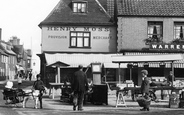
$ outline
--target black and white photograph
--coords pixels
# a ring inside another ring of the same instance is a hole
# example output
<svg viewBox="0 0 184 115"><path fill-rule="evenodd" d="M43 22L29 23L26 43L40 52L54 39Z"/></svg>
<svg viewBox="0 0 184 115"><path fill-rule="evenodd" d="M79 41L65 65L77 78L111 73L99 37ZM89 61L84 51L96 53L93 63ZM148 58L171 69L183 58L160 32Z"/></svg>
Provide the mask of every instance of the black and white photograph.
<svg viewBox="0 0 184 115"><path fill-rule="evenodd" d="M184 113L184 0L0 0L0 115L183 115Z"/></svg>

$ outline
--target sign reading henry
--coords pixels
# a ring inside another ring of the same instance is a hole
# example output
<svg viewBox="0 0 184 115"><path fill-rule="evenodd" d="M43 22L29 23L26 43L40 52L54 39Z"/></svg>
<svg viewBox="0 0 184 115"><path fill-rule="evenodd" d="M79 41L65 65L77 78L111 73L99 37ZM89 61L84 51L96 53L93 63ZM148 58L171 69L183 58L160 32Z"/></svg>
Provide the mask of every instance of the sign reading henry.
<svg viewBox="0 0 184 115"><path fill-rule="evenodd" d="M150 44L150 49L155 50L184 50L184 44Z"/></svg>

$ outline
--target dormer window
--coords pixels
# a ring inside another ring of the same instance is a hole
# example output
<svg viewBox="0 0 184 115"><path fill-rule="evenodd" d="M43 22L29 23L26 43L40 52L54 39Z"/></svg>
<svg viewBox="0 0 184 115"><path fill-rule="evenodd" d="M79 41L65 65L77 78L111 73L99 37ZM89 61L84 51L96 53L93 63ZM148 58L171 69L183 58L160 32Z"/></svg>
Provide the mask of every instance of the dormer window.
<svg viewBox="0 0 184 115"><path fill-rule="evenodd" d="M76 13L86 13L87 11L87 2L73 2L73 12Z"/></svg>

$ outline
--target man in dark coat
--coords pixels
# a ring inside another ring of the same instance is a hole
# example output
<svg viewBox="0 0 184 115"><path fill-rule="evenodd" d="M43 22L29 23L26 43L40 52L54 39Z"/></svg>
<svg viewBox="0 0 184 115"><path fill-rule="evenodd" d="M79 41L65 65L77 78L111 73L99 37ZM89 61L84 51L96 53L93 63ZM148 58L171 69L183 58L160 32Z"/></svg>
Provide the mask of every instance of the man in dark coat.
<svg viewBox="0 0 184 115"><path fill-rule="evenodd" d="M147 78L148 72L147 70L143 70L141 71L142 75L142 79L141 90L142 94L145 98L149 98L149 92L150 84L148 76ZM150 105L146 106L142 109L140 110L144 111L148 110L149 112L149 106Z"/></svg>
<svg viewBox="0 0 184 115"><path fill-rule="evenodd" d="M83 71L83 67L84 66L80 65L78 67L79 70L75 72L73 77L72 79L71 86L74 94L73 97L73 110L75 111L77 106L78 106L78 110L81 111L83 110L83 106L84 94L87 89L88 89L88 85L86 73L84 72Z"/></svg>

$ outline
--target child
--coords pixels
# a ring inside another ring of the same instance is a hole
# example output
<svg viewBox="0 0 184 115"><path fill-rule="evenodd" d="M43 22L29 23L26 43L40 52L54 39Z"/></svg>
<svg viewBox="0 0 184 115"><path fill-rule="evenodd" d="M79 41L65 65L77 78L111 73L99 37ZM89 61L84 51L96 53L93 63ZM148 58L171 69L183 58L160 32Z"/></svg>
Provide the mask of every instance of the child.
<svg viewBox="0 0 184 115"><path fill-rule="evenodd" d="M36 98L35 103L35 107L37 110L38 101L39 99L40 103L40 109L44 108L42 106L42 97L45 90L45 87L43 81L41 80L41 76L39 73L37 76L37 80L34 82L32 90L33 88L34 92L39 92L38 98Z"/></svg>

